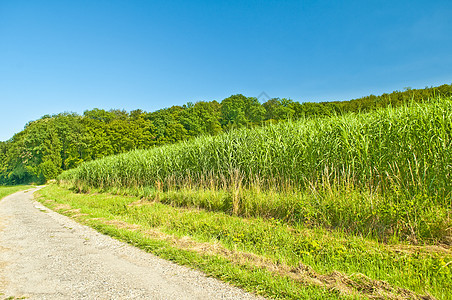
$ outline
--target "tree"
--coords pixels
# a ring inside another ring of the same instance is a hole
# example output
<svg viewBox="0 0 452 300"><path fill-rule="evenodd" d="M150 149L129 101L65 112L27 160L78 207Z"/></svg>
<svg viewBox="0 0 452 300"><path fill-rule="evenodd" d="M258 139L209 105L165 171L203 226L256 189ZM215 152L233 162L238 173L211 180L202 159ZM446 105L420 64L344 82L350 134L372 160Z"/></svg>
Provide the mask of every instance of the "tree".
<svg viewBox="0 0 452 300"><path fill-rule="evenodd" d="M198 136L204 134L215 135L222 132L220 121L220 104L216 101L209 102L197 102L196 104L190 103L192 104L186 106L184 110L180 114L180 122L184 127L187 131L189 135L193 137Z"/></svg>
<svg viewBox="0 0 452 300"><path fill-rule="evenodd" d="M9 178L15 183L23 182L31 180L41 183L53 178L61 172L61 144L52 118L45 117L39 120L29 123L21 134L15 135L12 146L8 154L9 158L8 164L9 174Z"/></svg>
<svg viewBox="0 0 452 300"><path fill-rule="evenodd" d="M276 121L291 119L295 114L295 110L291 107L293 107L293 100L284 98L282 99L277 98L273 98L262 104L266 112L265 116L266 120L278 120Z"/></svg>
<svg viewBox="0 0 452 300"><path fill-rule="evenodd" d="M257 98L253 97L248 98L240 94L228 97L221 102L221 117L220 121L223 127L228 129L233 128L250 125L254 125L262 121L264 117L264 110L259 102Z"/></svg>

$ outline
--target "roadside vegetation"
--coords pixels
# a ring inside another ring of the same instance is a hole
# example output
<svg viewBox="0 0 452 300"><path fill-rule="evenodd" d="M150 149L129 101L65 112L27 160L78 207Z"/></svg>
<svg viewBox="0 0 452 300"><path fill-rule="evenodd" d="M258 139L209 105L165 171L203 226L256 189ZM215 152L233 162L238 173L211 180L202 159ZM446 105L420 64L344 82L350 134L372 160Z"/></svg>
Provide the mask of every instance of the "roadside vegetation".
<svg viewBox="0 0 452 300"><path fill-rule="evenodd" d="M60 175L57 183L39 192L45 204L99 230L169 259L198 268L211 275L264 295L277 298L370 298L393 299L449 299L452 292L452 231L452 181L450 177L452 165L451 135L452 123L452 98L441 97L418 103L413 102L397 107L387 107L364 113L351 113L326 117L306 118L257 128L233 130L217 136L202 136L191 140L145 150L138 150L85 163Z"/></svg>
<svg viewBox="0 0 452 300"><path fill-rule="evenodd" d="M358 235L349 234L341 230L334 230L297 224L291 224L275 219L237 217L226 213L173 206L155 200L132 196L123 196L101 193L79 194L54 184L39 191L39 200L47 206L97 230L170 260L199 269L207 274L241 287L251 292L273 298L294 299L449 299L452 288L452 251L444 246L411 245L407 243L383 243Z"/></svg>

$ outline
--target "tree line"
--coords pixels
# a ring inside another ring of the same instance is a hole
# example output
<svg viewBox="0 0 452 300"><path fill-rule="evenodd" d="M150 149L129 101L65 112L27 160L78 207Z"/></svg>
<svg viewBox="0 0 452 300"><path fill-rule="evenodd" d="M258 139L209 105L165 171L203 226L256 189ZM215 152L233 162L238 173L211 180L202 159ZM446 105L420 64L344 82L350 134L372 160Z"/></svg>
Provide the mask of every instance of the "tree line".
<svg viewBox="0 0 452 300"><path fill-rule="evenodd" d="M182 106L174 106L152 112L146 112L139 109L131 111L95 109L85 111L82 116L75 113L62 113L54 115L46 115L38 120L29 122L24 129L5 142L0 142L0 184L41 183L56 177L62 171L76 167L83 162L136 149L144 149L189 139L201 135L217 135L235 128L261 126L290 119L294 120L302 118L322 117L353 112L364 112L388 106L399 106L410 101L423 101L433 97L452 97L452 85L445 84L437 87L427 87L423 89L415 89L407 88L403 91L396 91L378 96L372 95L352 100L314 103L310 102L302 103L284 98L273 98L261 104L256 97L247 97L240 94L231 96L219 102L215 100L208 102L202 101L195 103L189 102Z"/></svg>

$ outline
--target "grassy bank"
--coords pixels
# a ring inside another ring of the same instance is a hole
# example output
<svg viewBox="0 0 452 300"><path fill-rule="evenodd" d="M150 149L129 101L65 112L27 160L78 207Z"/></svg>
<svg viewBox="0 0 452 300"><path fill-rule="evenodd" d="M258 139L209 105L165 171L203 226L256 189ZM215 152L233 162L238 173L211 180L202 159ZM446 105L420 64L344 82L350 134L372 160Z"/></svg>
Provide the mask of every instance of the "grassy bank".
<svg viewBox="0 0 452 300"><path fill-rule="evenodd" d="M384 109L364 114L352 114L276 124L261 128L232 131L219 136L198 138L187 142L114 156L87 163L64 173L58 179L59 187L52 186L40 192L46 204L102 231L169 259L198 268L207 273L255 292L278 298L372 298L395 299L431 298L448 299L452 291L452 214L452 144L452 99L436 99L424 103Z"/></svg>
<svg viewBox="0 0 452 300"><path fill-rule="evenodd" d="M380 241L406 240L412 243L451 243L452 180L451 176L452 156L451 138L452 118L452 99L437 99L421 104L412 104L397 108L387 108L369 113L288 122L257 129L244 129L213 137L202 137L187 142L114 156L86 163L59 176L60 183L80 191L98 190L136 195L170 204L206 209L246 217L276 218L292 225L301 224L339 229L349 233L372 237Z"/></svg>
<svg viewBox="0 0 452 300"><path fill-rule="evenodd" d="M28 189L32 187L33 186L25 185L17 185L15 186L0 186L0 200L5 197L11 194L15 193L19 191Z"/></svg>
<svg viewBox="0 0 452 300"><path fill-rule="evenodd" d="M400 243L385 244L360 236L352 235L339 230L329 230L297 224L290 225L278 219L246 218L219 212L173 206L157 201L148 201L139 197L102 194L79 194L53 185L39 191L41 202L50 207L98 230L135 245L165 258L200 269L210 275L232 283L253 292L274 298L301 299L381 298L386 299L449 299L452 289L452 252L448 248L436 246L417 246Z"/></svg>

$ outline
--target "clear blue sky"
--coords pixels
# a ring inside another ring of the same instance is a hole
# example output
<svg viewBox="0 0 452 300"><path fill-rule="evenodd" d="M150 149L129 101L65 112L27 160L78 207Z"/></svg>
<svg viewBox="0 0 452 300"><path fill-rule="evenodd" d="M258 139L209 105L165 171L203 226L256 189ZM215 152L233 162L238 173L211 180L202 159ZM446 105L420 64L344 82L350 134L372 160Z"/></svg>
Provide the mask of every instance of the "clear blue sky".
<svg viewBox="0 0 452 300"><path fill-rule="evenodd" d="M233 94L241 93L247 96L257 96L264 91L271 97L290 98L299 102L314 101L346 100L367 95L401 90L405 87L423 88L452 82L452 1L282 1L131 1L0 0L0 140L7 140L23 128L24 124L43 115L71 111L81 114L86 109L99 108L140 109L151 111L188 102L221 100Z"/></svg>

